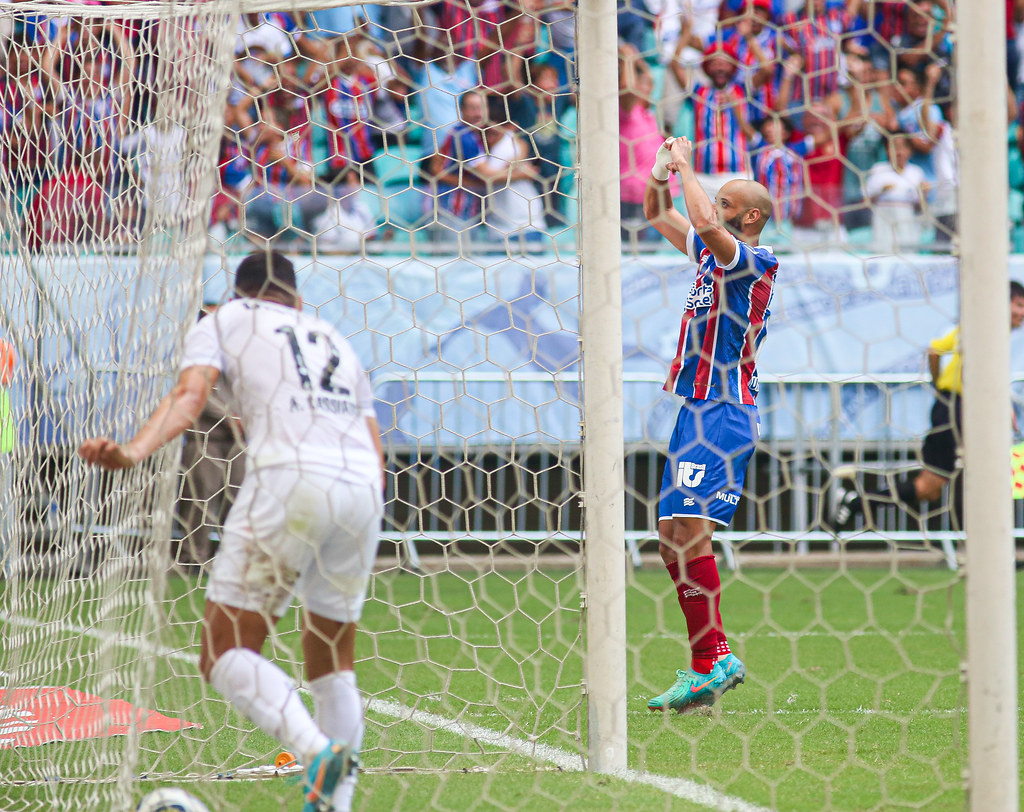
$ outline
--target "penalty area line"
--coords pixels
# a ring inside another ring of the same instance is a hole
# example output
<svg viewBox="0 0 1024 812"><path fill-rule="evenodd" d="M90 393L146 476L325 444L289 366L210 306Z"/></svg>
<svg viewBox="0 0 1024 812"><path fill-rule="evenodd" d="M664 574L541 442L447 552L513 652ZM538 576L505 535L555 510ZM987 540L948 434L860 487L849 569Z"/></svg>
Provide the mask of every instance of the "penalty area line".
<svg viewBox="0 0 1024 812"><path fill-rule="evenodd" d="M398 720L411 721L424 727L472 739L486 745L507 750L535 761L553 765L567 772L585 772L586 763L582 755L540 742L523 739L472 723L413 708L391 700L369 698L366 711ZM689 779L666 776L633 769L624 769L608 774L629 783L646 785L678 798L721 812L772 812L772 810L720 792L709 786ZM73 624L41 621L0 611L0 622L16 627L58 627L66 631L104 641L161 657L182 661L198 667L199 656L186 651L150 643L142 639ZM267 768L256 767L229 771L236 780L258 780L266 777Z"/></svg>

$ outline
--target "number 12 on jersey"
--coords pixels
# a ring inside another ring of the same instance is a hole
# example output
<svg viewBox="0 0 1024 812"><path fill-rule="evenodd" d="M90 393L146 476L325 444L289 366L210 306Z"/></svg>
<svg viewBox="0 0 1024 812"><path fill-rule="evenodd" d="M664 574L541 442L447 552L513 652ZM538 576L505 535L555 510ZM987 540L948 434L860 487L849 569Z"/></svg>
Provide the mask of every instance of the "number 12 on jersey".
<svg viewBox="0 0 1024 812"><path fill-rule="evenodd" d="M329 335L317 330L311 330L306 333L307 344L313 345L322 344L326 345L329 355L319 377L319 389L337 395L346 396L350 394L350 390L332 382L332 378L341 361L337 348ZM286 335L300 381L303 389L309 392L313 392L313 386L309 368L294 327L290 326L277 327L276 332Z"/></svg>

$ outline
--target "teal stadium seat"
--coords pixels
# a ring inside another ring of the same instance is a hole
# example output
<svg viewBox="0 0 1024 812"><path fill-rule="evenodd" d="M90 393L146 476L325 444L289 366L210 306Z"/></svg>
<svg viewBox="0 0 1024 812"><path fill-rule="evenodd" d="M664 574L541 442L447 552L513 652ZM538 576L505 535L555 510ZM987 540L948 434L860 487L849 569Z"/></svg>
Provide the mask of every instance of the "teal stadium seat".
<svg viewBox="0 0 1024 812"><path fill-rule="evenodd" d="M371 174L378 185L382 187L398 185L403 186L411 186L411 175L413 168L409 161L402 156L391 152L377 152L371 162Z"/></svg>
<svg viewBox="0 0 1024 812"><path fill-rule="evenodd" d="M400 187L394 186L385 188L382 199L382 211L388 223L396 229L407 231L412 231L423 226L427 220L425 214L428 195L419 189L408 187Z"/></svg>
<svg viewBox="0 0 1024 812"><path fill-rule="evenodd" d="M1024 252L1024 161L1019 150L1017 137L1019 124L1015 123L1009 127L1007 138L1008 148L1008 170L1009 190L1008 207L1011 224L1012 252L1017 253Z"/></svg>
<svg viewBox="0 0 1024 812"><path fill-rule="evenodd" d="M652 103L656 105L658 100L662 98L664 91L666 68L658 62L649 63L649 69L653 80L652 99Z"/></svg>
<svg viewBox="0 0 1024 812"><path fill-rule="evenodd" d="M1012 187L1009 192L1008 206L1011 223L1012 253L1024 253L1024 192Z"/></svg>
<svg viewBox="0 0 1024 812"><path fill-rule="evenodd" d="M1010 145L1008 152L1009 164L1008 168L1009 178L1009 185L1011 189L1024 190L1024 162L1016 145Z"/></svg>
<svg viewBox="0 0 1024 812"><path fill-rule="evenodd" d="M370 163L367 182L374 184L380 196L381 224L391 226L397 230L413 231L425 224L428 195L420 188L422 181L419 176L418 161L418 151L407 145L389 144L386 148L377 152Z"/></svg>

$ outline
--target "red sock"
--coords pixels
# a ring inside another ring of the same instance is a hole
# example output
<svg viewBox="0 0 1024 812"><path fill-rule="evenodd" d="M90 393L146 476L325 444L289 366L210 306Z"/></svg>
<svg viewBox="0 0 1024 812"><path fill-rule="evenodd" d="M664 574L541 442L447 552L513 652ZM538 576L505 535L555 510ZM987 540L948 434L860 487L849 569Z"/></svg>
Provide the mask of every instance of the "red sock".
<svg viewBox="0 0 1024 812"><path fill-rule="evenodd" d="M724 633L724 626L720 610L720 599L721 593L719 589L714 598L716 614L716 630L718 638L716 646L716 656L720 658L725 656L731 654L731 649Z"/></svg>
<svg viewBox="0 0 1024 812"><path fill-rule="evenodd" d="M729 653L728 644L722 630L721 617L719 612L720 580L714 556L701 556L686 563L686 576L681 578L679 562L672 562L666 565L676 587L678 600L686 620L691 651L691 668L698 673L707 674L711 672L718 657L724 653Z"/></svg>

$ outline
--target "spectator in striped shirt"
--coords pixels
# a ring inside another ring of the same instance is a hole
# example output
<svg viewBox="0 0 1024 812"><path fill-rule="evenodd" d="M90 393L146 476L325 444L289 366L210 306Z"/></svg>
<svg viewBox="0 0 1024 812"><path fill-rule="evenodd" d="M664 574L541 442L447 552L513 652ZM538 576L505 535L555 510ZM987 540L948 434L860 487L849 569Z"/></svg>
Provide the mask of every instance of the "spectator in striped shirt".
<svg viewBox="0 0 1024 812"><path fill-rule="evenodd" d="M29 190L42 179L51 145L51 136L48 124L55 95L59 90L45 51L23 31L17 33L4 44L6 59L0 69L0 159L8 172L12 191Z"/></svg>
<svg viewBox="0 0 1024 812"><path fill-rule="evenodd" d="M268 108L263 111L264 121L259 125L254 143L250 150L250 160L253 171L253 183L245 203L245 227L250 237L256 241L274 239L293 227L301 227L308 236L314 219L326 210L329 200L314 178L310 138L304 138L300 130L286 131L274 111ZM296 211L300 215L298 223L294 218Z"/></svg>
<svg viewBox="0 0 1024 812"><path fill-rule="evenodd" d="M329 66L327 84L323 94L331 148L329 163L329 175L332 183L349 169L367 165L382 142L380 131L373 127L373 102L377 87L376 78L370 66L352 54L348 40L341 40L338 45L338 58Z"/></svg>
<svg viewBox="0 0 1024 812"><path fill-rule="evenodd" d="M222 134L218 158L219 184L212 203L210 233L213 242L223 244L239 229L240 208L252 181L252 174L248 156L248 145L245 141L245 135L239 127L239 119L232 106L228 106L225 115L225 128Z"/></svg>
<svg viewBox="0 0 1024 812"><path fill-rule="evenodd" d="M711 84L697 87L693 94L695 124L694 151L694 167L702 186L712 200L722 185L730 180L749 176L748 140L755 132L748 119L746 94L742 85L735 80L738 70L738 60L735 50L724 43L713 43L704 52L703 69Z"/></svg>
<svg viewBox="0 0 1024 812"><path fill-rule="evenodd" d="M543 0L499 0L500 5L496 33L490 44L490 53L480 60L482 84L492 92L507 94L525 86L529 82L528 65L536 55L540 32L540 22L538 16L544 5Z"/></svg>
<svg viewBox="0 0 1024 812"><path fill-rule="evenodd" d="M864 0L848 0L841 6L829 6L826 0L808 0L803 10L786 15L783 20L783 33L786 50L801 57L805 71L800 82L795 85L790 101L794 105L805 108L816 101L827 101L837 105L842 52L856 46L857 19Z"/></svg>
<svg viewBox="0 0 1024 812"><path fill-rule="evenodd" d="M855 93L850 95L850 106L840 122L834 104L837 100L815 102L803 114L803 131L814 139L815 147L805 158L805 180L808 192L800 211L794 213L793 237L796 242L811 245L846 241L847 234L842 221L844 206L844 177L849 141L863 130L866 122L862 114L862 99ZM794 53L784 62L784 79L780 86L777 109L781 111L787 110L794 79L803 74L803 59Z"/></svg>
<svg viewBox="0 0 1024 812"><path fill-rule="evenodd" d="M125 134L128 122L129 101L126 95L127 76L123 72L116 81L105 79L105 57L96 43L90 43L81 52L80 73L74 80L61 87L61 94L56 106L58 110L59 162L63 164L84 165L88 174L103 186L116 181L118 165L116 158L119 142Z"/></svg>
<svg viewBox="0 0 1024 812"><path fill-rule="evenodd" d="M673 130L679 118L682 107L688 97L693 83L690 74L699 68L704 48L714 39L716 27L721 11L721 3L717 0L660 0L656 30L661 60L668 69L665 75L664 88L658 104L659 119L666 130Z"/></svg>
<svg viewBox="0 0 1024 812"><path fill-rule="evenodd" d="M789 118L771 114L759 122L757 133L750 143L754 179L767 189L772 199L773 213L776 228L785 231L790 227L793 219L801 211L804 195L804 159L816 145L813 136L804 136L793 140L794 126Z"/></svg>
<svg viewBox="0 0 1024 812"><path fill-rule="evenodd" d="M895 55L897 65L921 72L930 61L940 60L947 66L952 60L952 41L948 31L949 20L947 16L941 26L937 23L935 15L936 3L932 0L917 0L904 6L904 23L903 30L892 37L888 44L890 53Z"/></svg>
<svg viewBox="0 0 1024 812"><path fill-rule="evenodd" d="M459 99L460 122L449 131L438 151L429 161L429 177L435 188L437 235L446 239L468 237L467 232L481 223L481 203L487 192L486 180L476 171L485 163L487 156L483 133L487 125L487 102L483 91L468 91Z"/></svg>
<svg viewBox="0 0 1024 812"><path fill-rule="evenodd" d="M437 27L443 40L453 51L456 58L476 63L495 52L500 46L499 30L504 10L498 0L440 0L434 7Z"/></svg>
<svg viewBox="0 0 1024 812"><path fill-rule="evenodd" d="M771 24L773 19L772 0L747 0L741 14L724 18L717 30L715 36L706 43L706 47L719 40L735 51L739 65L738 79L744 86L749 101L748 118L752 121L762 119L768 111L773 110L775 101L774 64L777 55L782 50L777 28Z"/></svg>

